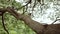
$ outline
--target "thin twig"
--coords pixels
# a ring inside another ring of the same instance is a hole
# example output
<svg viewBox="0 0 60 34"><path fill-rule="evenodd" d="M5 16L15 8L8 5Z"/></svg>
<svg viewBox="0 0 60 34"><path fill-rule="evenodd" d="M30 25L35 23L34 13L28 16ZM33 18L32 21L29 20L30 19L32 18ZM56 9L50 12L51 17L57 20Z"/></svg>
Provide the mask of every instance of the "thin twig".
<svg viewBox="0 0 60 34"><path fill-rule="evenodd" d="M21 9L26 6L30 3L31 5L31 0L29 0L28 3L20 8L16 8L17 10Z"/></svg>
<svg viewBox="0 0 60 34"><path fill-rule="evenodd" d="M57 21L60 20L60 19L57 19L58 18L60 17L56 17L56 19L52 24L53 24Z"/></svg>
<svg viewBox="0 0 60 34"><path fill-rule="evenodd" d="M2 13L2 22L4 30L8 33L6 34L10 34L9 33L5 26L4 21L4 17Z"/></svg>

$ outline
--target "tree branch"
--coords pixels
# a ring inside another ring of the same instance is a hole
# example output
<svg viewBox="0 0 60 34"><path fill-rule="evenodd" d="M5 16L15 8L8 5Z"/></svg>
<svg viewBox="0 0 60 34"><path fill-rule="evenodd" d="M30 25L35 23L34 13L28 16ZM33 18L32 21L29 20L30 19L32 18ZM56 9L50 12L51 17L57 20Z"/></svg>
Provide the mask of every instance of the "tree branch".
<svg viewBox="0 0 60 34"><path fill-rule="evenodd" d="M24 21L25 23L26 24L30 27L36 32L39 33L39 32L43 32L43 27L44 29L43 25L37 22L32 20L29 16L25 15L22 15L18 13L12 9L11 8L7 8L7 11L13 15L15 17L17 18L15 19L19 19Z"/></svg>
<svg viewBox="0 0 60 34"><path fill-rule="evenodd" d="M15 19L23 20L25 23L26 24L31 28L38 34L58 34L56 33L60 34L60 24L55 24L47 25L43 25L37 22L32 20L29 16L17 13L15 10L10 7L7 8L2 10L3 12L5 10L6 11L13 15L15 17L17 18ZM1 9L0 8L0 10L1 10Z"/></svg>
<svg viewBox="0 0 60 34"><path fill-rule="evenodd" d="M5 26L4 21L4 17L2 13L2 22L4 30L8 33L6 34L10 34L9 33Z"/></svg>

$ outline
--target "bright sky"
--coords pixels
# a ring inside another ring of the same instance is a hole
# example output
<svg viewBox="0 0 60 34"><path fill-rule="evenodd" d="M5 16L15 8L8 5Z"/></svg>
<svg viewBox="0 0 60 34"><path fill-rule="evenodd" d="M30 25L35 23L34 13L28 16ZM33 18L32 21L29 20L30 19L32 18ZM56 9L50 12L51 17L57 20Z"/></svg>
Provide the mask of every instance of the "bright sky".
<svg viewBox="0 0 60 34"><path fill-rule="evenodd" d="M46 18L50 15L54 15L53 16L55 15L55 11L54 13L55 9L53 8L51 7L53 7L53 3L50 3L50 7L49 5L50 9L49 7L46 11L45 9L46 13L47 14L40 16L39 15L41 14L38 14L39 12L40 11L36 10L37 8L40 9L38 8L40 7L35 8L36 12L35 10L33 14L34 16L32 19L38 22L48 24L50 24L56 19L52 20L50 18ZM24 6L26 4L22 2L24 1L22 0L15 0L18 2L23 3ZM58 20L57 22L59 22ZM38 11L38 12L37 13L37 11ZM54 17L54 18L55 18L56 17Z"/></svg>

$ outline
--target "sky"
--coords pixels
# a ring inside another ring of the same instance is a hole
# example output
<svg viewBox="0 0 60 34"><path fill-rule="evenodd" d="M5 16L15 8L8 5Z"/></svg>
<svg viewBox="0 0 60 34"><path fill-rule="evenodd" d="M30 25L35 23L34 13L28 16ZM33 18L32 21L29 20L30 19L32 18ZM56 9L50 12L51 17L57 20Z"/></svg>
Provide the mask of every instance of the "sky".
<svg viewBox="0 0 60 34"><path fill-rule="evenodd" d="M49 15L52 15L50 17L53 15L53 16L57 14L55 14L55 11L57 9L51 8L54 7L53 3L49 3L49 6L50 8L47 9L47 10L45 10L46 11L46 14L43 15L41 16L40 14L38 14L40 11L38 11L38 9L41 10L39 9L39 6L35 8L35 10L33 14L34 15L34 17L32 17L32 20L39 22L38 22L43 24L44 23L44 24L51 24L55 19L52 20L50 18L47 18ZM24 2L24 0L16 0L18 2L22 3L22 5L25 5L26 3L23 3ZM57 22L59 23L59 21L56 22L56 23L53 24L57 24ZM38 5L40 5L38 4ZM37 9L38 8L38 9ZM38 12L37 11L38 11ZM43 13L44 13L44 12ZM54 17L55 18L55 17Z"/></svg>

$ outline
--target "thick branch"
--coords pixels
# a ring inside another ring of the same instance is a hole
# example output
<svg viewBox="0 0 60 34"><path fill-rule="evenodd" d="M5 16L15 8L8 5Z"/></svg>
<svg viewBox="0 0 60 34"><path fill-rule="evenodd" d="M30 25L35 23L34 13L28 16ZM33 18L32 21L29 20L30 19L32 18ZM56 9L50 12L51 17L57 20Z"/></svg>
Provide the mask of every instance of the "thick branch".
<svg viewBox="0 0 60 34"><path fill-rule="evenodd" d="M39 33L40 32L42 32L44 27L43 26L43 25L37 22L32 20L29 16L23 15L20 14L13 10L9 8L8 9L7 11L17 18L18 19L22 20L29 26L35 31Z"/></svg>
<svg viewBox="0 0 60 34"><path fill-rule="evenodd" d="M13 11L15 10L9 7L5 9L0 9L1 11L5 11L6 13L6 11L10 13L15 17L17 18L15 19L19 19L24 21L25 23L26 24L30 27L38 34L58 34L56 33L60 34L60 24L55 24L47 25L43 25L37 22L32 20L29 16L20 14L15 11Z"/></svg>

